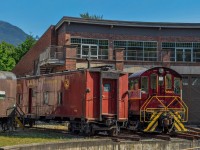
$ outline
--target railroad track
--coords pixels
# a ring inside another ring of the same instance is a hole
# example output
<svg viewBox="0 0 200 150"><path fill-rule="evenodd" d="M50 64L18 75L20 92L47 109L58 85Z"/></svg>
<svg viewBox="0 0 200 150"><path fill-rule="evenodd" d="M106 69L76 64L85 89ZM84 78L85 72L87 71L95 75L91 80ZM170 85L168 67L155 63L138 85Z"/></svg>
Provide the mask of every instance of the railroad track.
<svg viewBox="0 0 200 150"><path fill-rule="evenodd" d="M70 136L78 137L79 138L83 138L87 137L92 138L100 138L98 139L106 138L110 139L116 142L127 141L127 140L132 141L139 141L145 139L150 139L154 138L155 139L159 139L169 141L173 138L177 138L191 140L196 140L200 139L200 129L192 130L194 128L190 128L188 132L182 133L177 132L170 134L149 133L139 132L124 131L118 135L116 136L110 136L106 134L101 134L101 133L97 135L93 136L86 136L78 134L74 134L70 133L66 130L58 129L54 129L38 127L33 127L28 129L33 130L39 130L39 132L45 132L50 133L48 132L54 133L58 133Z"/></svg>

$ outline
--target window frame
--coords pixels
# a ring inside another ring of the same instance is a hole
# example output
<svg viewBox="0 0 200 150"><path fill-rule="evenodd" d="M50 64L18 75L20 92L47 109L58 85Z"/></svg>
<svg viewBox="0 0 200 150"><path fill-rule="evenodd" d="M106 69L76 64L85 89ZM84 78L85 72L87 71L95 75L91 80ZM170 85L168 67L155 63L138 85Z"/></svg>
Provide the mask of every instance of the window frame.
<svg viewBox="0 0 200 150"><path fill-rule="evenodd" d="M149 80L148 76L141 76L141 91L145 93L149 93ZM144 88L143 90L142 86L143 88L143 79L146 78L147 80L146 85L146 89Z"/></svg>
<svg viewBox="0 0 200 150"><path fill-rule="evenodd" d="M151 84L151 90L157 90L158 79L158 75L156 73L152 73L150 76ZM155 75L156 79L156 83L155 81L156 85L155 83L155 89L152 85L153 82L151 81L153 81L152 78L153 75Z"/></svg>
<svg viewBox="0 0 200 150"><path fill-rule="evenodd" d="M48 106L49 102L49 93L50 92L47 91L43 92L43 104L47 104Z"/></svg>

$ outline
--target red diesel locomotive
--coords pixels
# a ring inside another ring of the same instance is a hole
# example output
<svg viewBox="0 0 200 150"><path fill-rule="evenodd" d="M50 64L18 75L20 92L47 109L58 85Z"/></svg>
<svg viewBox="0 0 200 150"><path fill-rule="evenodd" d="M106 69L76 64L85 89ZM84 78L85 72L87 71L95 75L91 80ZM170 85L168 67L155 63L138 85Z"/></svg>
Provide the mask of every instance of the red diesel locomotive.
<svg viewBox="0 0 200 150"><path fill-rule="evenodd" d="M124 126L128 119L128 97L127 93L128 89L128 74L123 72L110 69L106 67L100 68L93 68L71 71L66 71L58 73L52 73L44 75L36 76L23 77L18 79L17 88L18 97L17 102L19 106L23 111L26 115L25 118L29 118L29 121L49 119L56 120L66 120L70 122L69 129L72 132L81 132L87 134L93 134L100 131L106 131L112 135L117 134L121 126Z"/></svg>
<svg viewBox="0 0 200 150"><path fill-rule="evenodd" d="M129 76L129 119L128 128L132 130L142 130L146 132L155 132L153 131L170 132L175 130L182 131L186 131L186 129L183 124L183 123L187 121L188 117L188 109L186 105L182 100L182 79L180 74L173 70L169 68L161 67L155 67L150 69L137 72Z"/></svg>

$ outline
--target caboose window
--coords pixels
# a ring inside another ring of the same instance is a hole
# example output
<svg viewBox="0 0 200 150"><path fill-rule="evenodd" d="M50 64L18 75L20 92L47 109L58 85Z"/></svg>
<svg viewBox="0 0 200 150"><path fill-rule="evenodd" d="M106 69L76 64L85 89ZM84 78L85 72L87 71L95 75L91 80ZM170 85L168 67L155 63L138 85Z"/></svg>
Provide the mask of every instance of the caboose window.
<svg viewBox="0 0 200 150"><path fill-rule="evenodd" d="M62 97L62 92L58 92L57 95L57 99L58 105L62 105L63 104Z"/></svg>
<svg viewBox="0 0 200 150"><path fill-rule="evenodd" d="M134 79L136 80L131 80L129 84L129 89L132 90L138 90L139 86L138 83L138 79Z"/></svg>
<svg viewBox="0 0 200 150"><path fill-rule="evenodd" d="M180 94L181 91L179 90L181 90L180 85L180 78L174 78L174 93L176 94Z"/></svg>
<svg viewBox="0 0 200 150"><path fill-rule="evenodd" d="M172 78L171 74L166 74L165 83L166 89L171 89L172 87Z"/></svg>
<svg viewBox="0 0 200 150"><path fill-rule="evenodd" d="M148 93L148 77L141 77L141 88L142 92Z"/></svg>
<svg viewBox="0 0 200 150"><path fill-rule="evenodd" d="M0 91L0 98L1 100L5 99L6 96L6 92L4 91Z"/></svg>
<svg viewBox="0 0 200 150"><path fill-rule="evenodd" d="M48 92L44 92L43 99L44 104L48 104L49 98Z"/></svg>
<svg viewBox="0 0 200 150"><path fill-rule="evenodd" d="M104 84L104 90L105 92L109 92L110 90L110 84Z"/></svg>
<svg viewBox="0 0 200 150"><path fill-rule="evenodd" d="M157 75L155 74L151 74L151 89L152 89L156 90L157 86Z"/></svg>
<svg viewBox="0 0 200 150"><path fill-rule="evenodd" d="M18 104L21 104L22 100L22 94L18 93L17 96L17 100Z"/></svg>

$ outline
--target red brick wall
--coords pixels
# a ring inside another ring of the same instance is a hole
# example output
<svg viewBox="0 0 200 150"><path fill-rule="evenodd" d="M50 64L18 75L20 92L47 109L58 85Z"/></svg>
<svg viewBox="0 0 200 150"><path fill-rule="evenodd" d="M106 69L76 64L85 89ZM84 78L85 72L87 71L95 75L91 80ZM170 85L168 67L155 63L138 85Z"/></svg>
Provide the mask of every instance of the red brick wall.
<svg viewBox="0 0 200 150"><path fill-rule="evenodd" d="M33 74L34 62L39 57L40 53L44 51L47 47L51 45L55 45L57 44L57 40L55 31L55 27L54 26L50 26L48 29L37 42L22 58L12 71L14 73L18 76L31 75Z"/></svg>
<svg viewBox="0 0 200 150"><path fill-rule="evenodd" d="M12 71L18 75L32 74L33 72L33 61L37 59L40 53L47 47L51 45L59 45L61 46L70 44L70 38L73 37L91 38L100 39L108 39L109 41L109 48L108 55L109 53L108 60L105 61L113 61L113 56L115 53L113 46L113 40L124 40L147 41L157 41L158 43L158 48L159 52L162 48L161 47L161 42L200 42L200 37L195 37L190 34L183 36L173 36L167 35L163 36L161 32L162 32L163 28L160 33L160 31L159 31L155 29L152 34L147 33L147 35L141 35L138 33L137 35L133 34L129 34L127 31L127 34L121 34L117 32L114 33L113 31L116 30L123 31L124 27L117 29L105 29L105 32L101 32L98 28L92 31L88 32L86 31L89 29L85 29L79 28L81 30L75 30L73 29L73 25L69 25L65 22L56 32L54 26L50 27L39 40L33 48L27 52L27 53L16 66ZM147 64L151 63L154 64L158 62L143 62L125 61L119 60L115 63L117 68L121 70L122 69L124 64ZM74 69L76 65L75 66L76 61L80 61L79 60L71 59L67 59L66 57L66 62L65 66L59 67L57 67L63 70ZM144 32L146 28L143 29L139 29ZM173 30L169 31L173 33L173 32ZM68 55L66 55L70 57L72 56ZM174 32L175 34L177 31ZM178 64L181 65L181 63ZM103 60L98 60L101 61Z"/></svg>
<svg viewBox="0 0 200 150"><path fill-rule="evenodd" d="M116 65L116 69L119 70L123 71L124 65L124 49L122 48L117 49L113 50L115 51Z"/></svg>

